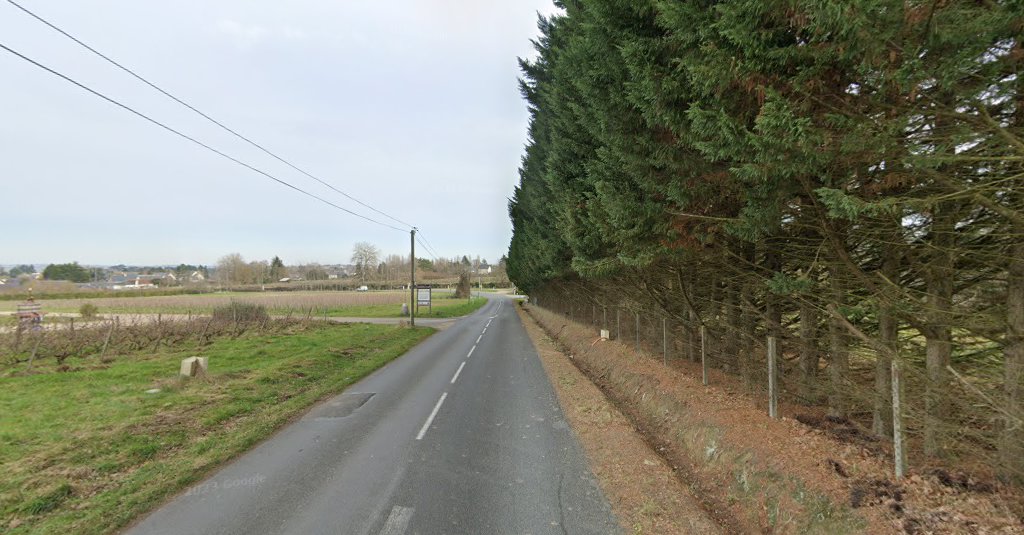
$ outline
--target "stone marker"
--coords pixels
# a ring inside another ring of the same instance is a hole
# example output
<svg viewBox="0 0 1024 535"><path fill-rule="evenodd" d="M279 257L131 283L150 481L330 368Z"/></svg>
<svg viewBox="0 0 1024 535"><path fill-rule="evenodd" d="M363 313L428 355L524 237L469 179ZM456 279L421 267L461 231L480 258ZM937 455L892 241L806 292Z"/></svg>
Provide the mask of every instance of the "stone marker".
<svg viewBox="0 0 1024 535"><path fill-rule="evenodd" d="M602 340L609 340L610 338L610 330L606 329L601 329L600 331L600 335Z"/></svg>
<svg viewBox="0 0 1024 535"><path fill-rule="evenodd" d="M208 357L190 357L182 360L180 370L180 375L187 377L195 377L205 375L208 369Z"/></svg>

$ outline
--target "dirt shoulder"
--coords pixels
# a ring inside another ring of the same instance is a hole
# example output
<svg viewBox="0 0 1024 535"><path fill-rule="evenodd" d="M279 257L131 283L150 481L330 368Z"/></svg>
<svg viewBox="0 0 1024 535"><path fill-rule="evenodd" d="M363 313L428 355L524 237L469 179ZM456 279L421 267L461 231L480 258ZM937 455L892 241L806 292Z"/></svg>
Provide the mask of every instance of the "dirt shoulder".
<svg viewBox="0 0 1024 535"><path fill-rule="evenodd" d="M559 399L563 411L584 449L591 466L623 527L627 532L658 534L691 533L713 534L729 532L705 511L697 497L677 478L671 466L650 446L628 420L587 377L582 374L533 320L519 309L519 313Z"/></svg>
<svg viewBox="0 0 1024 535"><path fill-rule="evenodd" d="M667 364L621 343L600 340L593 329L543 309L527 306L524 320L533 336L539 326L548 338L537 346L557 388L561 382L584 382L604 393L627 419L623 425L640 429L647 444L642 455L631 449L604 459L589 449L586 428L597 426L588 410L574 424L599 474L611 472L616 463L635 462L617 479L601 480L604 487L632 486L627 480L643 472L636 465L652 451L663 457L655 462L675 469L675 475L727 530L754 533L1024 533L1024 526L1018 512L1019 493L1006 488L976 488L940 474L914 473L902 481L893 479L888 459L865 445L790 418L772 420L733 378L713 372L710 386L701 385L698 367L678 359ZM629 505L628 495L644 491L609 489L609 498ZM684 525L651 530L660 533L693 532ZM609 442L604 431L597 431L599 447ZM628 506L623 505L623 516L630 520ZM571 398L563 404L569 413ZM573 377L566 367L578 369Z"/></svg>

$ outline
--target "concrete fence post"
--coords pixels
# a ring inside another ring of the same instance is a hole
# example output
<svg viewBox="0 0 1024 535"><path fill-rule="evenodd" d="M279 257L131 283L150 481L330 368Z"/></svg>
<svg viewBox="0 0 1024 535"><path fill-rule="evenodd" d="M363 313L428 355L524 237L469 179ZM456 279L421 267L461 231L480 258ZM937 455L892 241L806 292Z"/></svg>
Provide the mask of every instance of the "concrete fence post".
<svg viewBox="0 0 1024 535"><path fill-rule="evenodd" d="M895 478L900 479L904 477L906 468L906 455L904 443L904 432L902 418L901 395L902 369L898 359L893 358L891 362L892 388L893 441L894 451L894 456Z"/></svg>
<svg viewBox="0 0 1024 535"><path fill-rule="evenodd" d="M768 336L768 378L769 400L769 416L773 419L778 419L778 398L776 374L777 374L777 345L775 336Z"/></svg>

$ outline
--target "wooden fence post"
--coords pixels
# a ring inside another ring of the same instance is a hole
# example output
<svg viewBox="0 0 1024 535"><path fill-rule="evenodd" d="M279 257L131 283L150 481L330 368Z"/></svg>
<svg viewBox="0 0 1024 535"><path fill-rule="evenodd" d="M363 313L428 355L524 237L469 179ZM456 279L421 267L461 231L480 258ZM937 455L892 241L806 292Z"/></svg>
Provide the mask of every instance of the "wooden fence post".
<svg viewBox="0 0 1024 535"><path fill-rule="evenodd" d="M708 386L708 370L706 354L706 326L701 325L700 330L701 361L702 367L702 379L703 385Z"/></svg>
<svg viewBox="0 0 1024 535"><path fill-rule="evenodd" d="M777 370L777 349L776 338L773 336L768 336L768 377L769 399L769 416L773 419L778 419L778 397L776 376Z"/></svg>

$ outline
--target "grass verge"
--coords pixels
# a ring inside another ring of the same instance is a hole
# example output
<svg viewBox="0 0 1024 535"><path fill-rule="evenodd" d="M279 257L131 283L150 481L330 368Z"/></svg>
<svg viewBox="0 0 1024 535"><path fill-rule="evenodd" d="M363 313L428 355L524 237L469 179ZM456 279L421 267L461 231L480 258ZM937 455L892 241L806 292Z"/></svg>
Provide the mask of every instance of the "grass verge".
<svg viewBox="0 0 1024 535"><path fill-rule="evenodd" d="M107 363L79 361L70 373L40 367L34 375L0 378L0 533L107 533L123 526L164 499L195 482L218 465L243 452L320 399L339 391L405 352L433 331L425 328L411 330L382 325L317 325L292 325L282 334L245 336L235 339L219 339L202 348L191 344L150 352L119 355ZM210 374L205 378L183 381L176 378L179 360L193 354L210 357Z"/></svg>

